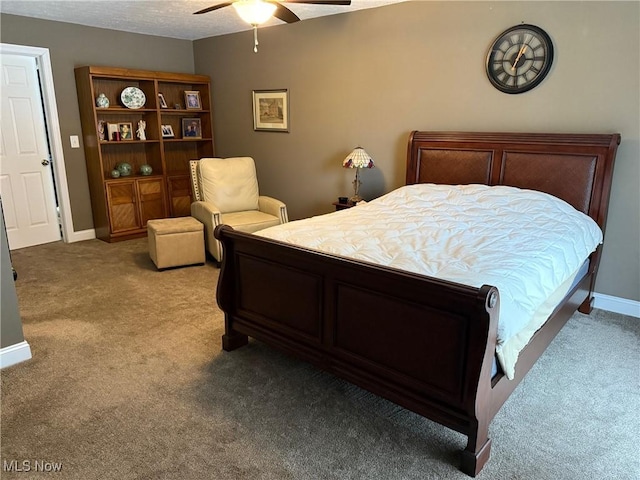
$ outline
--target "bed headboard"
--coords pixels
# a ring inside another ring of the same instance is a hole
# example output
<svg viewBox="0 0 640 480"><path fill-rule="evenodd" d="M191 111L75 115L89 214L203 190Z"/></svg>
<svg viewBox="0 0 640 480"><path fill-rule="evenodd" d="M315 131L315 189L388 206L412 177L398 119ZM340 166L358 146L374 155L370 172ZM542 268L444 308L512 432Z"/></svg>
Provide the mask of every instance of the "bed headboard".
<svg viewBox="0 0 640 480"><path fill-rule="evenodd" d="M593 218L604 231L609 200L615 154L620 141L620 134L573 134L433 132L413 131L410 136L408 150L406 174L406 184L424 183L505 185L545 192L560 198Z"/></svg>

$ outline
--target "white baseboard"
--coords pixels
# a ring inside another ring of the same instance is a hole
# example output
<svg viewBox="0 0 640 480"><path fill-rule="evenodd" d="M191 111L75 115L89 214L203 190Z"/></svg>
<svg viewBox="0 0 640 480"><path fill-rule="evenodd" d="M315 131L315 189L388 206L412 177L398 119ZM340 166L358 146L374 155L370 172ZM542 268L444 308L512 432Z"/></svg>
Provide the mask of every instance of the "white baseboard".
<svg viewBox="0 0 640 480"><path fill-rule="evenodd" d="M32 358L30 347L26 341L22 341L22 342L0 349L0 369L28 360Z"/></svg>
<svg viewBox="0 0 640 480"><path fill-rule="evenodd" d="M612 312L640 318L640 302L598 293L594 292L594 307Z"/></svg>
<svg viewBox="0 0 640 480"><path fill-rule="evenodd" d="M71 243L88 240L94 239L96 238L95 229L90 229L88 230L80 231L71 233L66 240L67 240L67 243Z"/></svg>

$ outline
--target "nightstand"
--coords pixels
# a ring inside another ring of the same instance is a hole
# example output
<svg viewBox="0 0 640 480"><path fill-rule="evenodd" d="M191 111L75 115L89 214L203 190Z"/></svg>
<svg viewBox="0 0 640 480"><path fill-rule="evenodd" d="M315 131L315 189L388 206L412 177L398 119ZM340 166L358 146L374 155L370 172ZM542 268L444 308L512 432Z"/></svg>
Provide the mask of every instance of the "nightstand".
<svg viewBox="0 0 640 480"><path fill-rule="evenodd" d="M334 205L336 210L337 211L350 208L355 206L355 204L350 203L346 203L334 202L331 204Z"/></svg>

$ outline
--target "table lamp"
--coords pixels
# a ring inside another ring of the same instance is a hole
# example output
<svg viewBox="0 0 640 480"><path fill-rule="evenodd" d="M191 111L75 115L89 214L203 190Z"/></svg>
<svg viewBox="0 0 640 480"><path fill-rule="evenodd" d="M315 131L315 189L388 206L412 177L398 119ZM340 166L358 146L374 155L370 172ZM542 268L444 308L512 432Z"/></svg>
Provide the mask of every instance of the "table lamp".
<svg viewBox="0 0 640 480"><path fill-rule="evenodd" d="M355 204L363 200L359 193L359 189L361 185L361 182L359 177L361 168L374 168L374 163L371 157L362 147L358 146L347 156L343 162L343 168L356 168L356 175L353 182L354 190L354 195L350 198L350 202Z"/></svg>

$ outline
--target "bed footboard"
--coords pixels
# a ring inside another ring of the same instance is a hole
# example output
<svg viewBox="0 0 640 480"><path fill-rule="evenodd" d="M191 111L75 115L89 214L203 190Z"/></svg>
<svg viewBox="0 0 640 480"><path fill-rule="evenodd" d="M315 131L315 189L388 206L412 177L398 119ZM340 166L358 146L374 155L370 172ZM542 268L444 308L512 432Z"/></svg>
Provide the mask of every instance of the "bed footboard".
<svg viewBox="0 0 640 480"><path fill-rule="evenodd" d="M489 286L474 288L389 268L329 255L236 231L223 225L216 228L215 237L222 242L224 253L217 293L218 304L225 314L224 350L231 351L246 344L249 336L281 349L406 408L468 436L468 444L463 454L462 469L474 477L490 456L489 423L493 414L490 404L491 390L491 369L495 351L499 302L497 288Z"/></svg>

